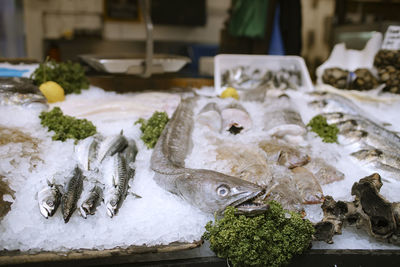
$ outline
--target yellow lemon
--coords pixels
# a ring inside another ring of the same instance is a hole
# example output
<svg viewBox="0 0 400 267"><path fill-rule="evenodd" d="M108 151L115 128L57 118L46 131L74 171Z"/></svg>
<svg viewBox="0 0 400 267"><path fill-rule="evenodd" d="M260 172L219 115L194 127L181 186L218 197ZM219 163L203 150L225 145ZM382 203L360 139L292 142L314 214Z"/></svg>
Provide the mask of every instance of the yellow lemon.
<svg viewBox="0 0 400 267"><path fill-rule="evenodd" d="M39 88L39 89L43 94L46 98L49 103L52 103L62 101L65 99L64 90L60 85L55 82L51 81L47 81L47 82L41 84Z"/></svg>
<svg viewBox="0 0 400 267"><path fill-rule="evenodd" d="M222 98L226 98L231 97L237 100L239 100L239 95L236 89L232 87L229 87L222 92L220 97Z"/></svg>

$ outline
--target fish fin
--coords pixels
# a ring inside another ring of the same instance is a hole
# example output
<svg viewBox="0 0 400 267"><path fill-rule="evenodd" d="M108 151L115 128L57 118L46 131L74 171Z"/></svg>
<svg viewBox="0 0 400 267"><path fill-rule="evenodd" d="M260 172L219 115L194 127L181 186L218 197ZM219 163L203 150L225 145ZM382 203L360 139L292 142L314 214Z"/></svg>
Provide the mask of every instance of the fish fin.
<svg viewBox="0 0 400 267"><path fill-rule="evenodd" d="M137 193L131 192L128 193L128 194L136 198L143 198L141 196L136 194Z"/></svg>
<svg viewBox="0 0 400 267"><path fill-rule="evenodd" d="M121 129L120 134L121 135L123 135L123 129Z"/></svg>

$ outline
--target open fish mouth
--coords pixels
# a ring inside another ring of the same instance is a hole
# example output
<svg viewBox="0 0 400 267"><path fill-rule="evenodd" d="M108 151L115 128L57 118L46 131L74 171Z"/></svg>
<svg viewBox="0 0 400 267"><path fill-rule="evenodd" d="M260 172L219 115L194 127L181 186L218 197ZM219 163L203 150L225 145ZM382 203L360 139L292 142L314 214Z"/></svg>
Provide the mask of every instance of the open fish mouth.
<svg viewBox="0 0 400 267"><path fill-rule="evenodd" d="M229 206L233 206L237 209L236 214L240 215L241 214L250 216L254 216L265 212L269 209L269 205L263 202L263 198L262 198L265 194L265 189L264 189L256 193L253 193L248 196L238 200L230 204Z"/></svg>

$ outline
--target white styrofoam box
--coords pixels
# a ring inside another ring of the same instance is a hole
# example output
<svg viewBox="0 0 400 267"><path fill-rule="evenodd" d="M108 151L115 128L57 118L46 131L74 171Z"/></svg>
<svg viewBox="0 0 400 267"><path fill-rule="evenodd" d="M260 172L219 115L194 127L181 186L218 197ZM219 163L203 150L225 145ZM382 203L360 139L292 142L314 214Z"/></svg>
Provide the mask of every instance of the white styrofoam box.
<svg viewBox="0 0 400 267"><path fill-rule="evenodd" d="M330 68L336 67L350 71L354 71L359 68L365 68L372 69L375 55L379 50L381 46L382 42L382 34L378 32L375 32L369 41L368 41L363 50L347 49L345 43L340 43L335 45L328 59L316 69L317 84L322 84L322 77L325 69Z"/></svg>
<svg viewBox="0 0 400 267"><path fill-rule="evenodd" d="M293 66L297 69L301 71L301 76L302 86L308 91L312 91L314 89L309 73L303 58L298 56L286 56L264 55L255 55L233 54L220 54L215 57L214 64L214 83L215 89L218 95L222 94L223 89L221 87L221 79L222 75L226 70L241 66L249 66L263 70L270 70L277 71L283 68L293 68Z"/></svg>

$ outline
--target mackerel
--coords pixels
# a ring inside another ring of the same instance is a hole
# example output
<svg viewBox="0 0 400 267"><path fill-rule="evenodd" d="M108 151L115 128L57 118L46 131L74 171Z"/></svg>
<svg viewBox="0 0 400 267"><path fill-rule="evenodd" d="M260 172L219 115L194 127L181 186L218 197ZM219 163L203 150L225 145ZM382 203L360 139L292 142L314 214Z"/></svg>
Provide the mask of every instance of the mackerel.
<svg viewBox="0 0 400 267"><path fill-rule="evenodd" d="M65 193L62 197L61 205L62 207L62 211L65 224L66 222L67 224L69 220L74 211L76 210L77 206L78 199L80 198L83 188L83 177L84 179L81 169L77 166L76 166L68 182L67 189Z"/></svg>

